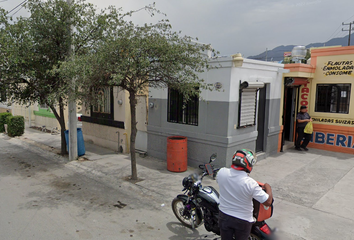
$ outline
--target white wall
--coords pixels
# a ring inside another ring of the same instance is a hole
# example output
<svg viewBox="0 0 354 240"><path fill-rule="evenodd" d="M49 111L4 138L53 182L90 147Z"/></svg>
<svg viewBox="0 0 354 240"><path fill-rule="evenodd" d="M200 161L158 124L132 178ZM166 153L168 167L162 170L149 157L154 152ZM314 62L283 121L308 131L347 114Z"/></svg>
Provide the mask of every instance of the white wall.
<svg viewBox="0 0 354 240"><path fill-rule="evenodd" d="M242 67L233 67L232 57L224 57L209 60L210 66L217 67L200 74L200 78L205 80L206 83L213 87L215 83L220 82L222 85L222 89L210 91L208 90L202 91L201 95L201 99L209 101L224 102L237 102L239 99L239 87L240 81L257 81L267 83L272 83L271 86L270 92L272 92L271 98L275 99L281 97L282 73L278 73L278 69L285 66L282 64L254 60L248 59L244 59ZM162 89L150 88L149 98L160 99L168 99L168 88Z"/></svg>

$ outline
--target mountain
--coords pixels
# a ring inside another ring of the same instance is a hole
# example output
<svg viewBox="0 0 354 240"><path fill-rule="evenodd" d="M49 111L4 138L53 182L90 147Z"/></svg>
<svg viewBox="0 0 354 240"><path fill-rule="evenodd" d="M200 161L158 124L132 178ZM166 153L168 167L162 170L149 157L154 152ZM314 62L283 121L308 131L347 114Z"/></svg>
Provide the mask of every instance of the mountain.
<svg viewBox="0 0 354 240"><path fill-rule="evenodd" d="M280 61L284 59L283 55L285 51L286 52L291 52L293 48L294 47L298 45L282 45L270 50L269 50L257 55L248 57L246 58L260 60L266 61L264 60L271 61ZM346 36L341 38L334 38L324 43L312 43L307 45L306 48L318 47L327 46L335 46L339 45L346 46L348 45L348 37L349 35ZM354 42L354 33L352 34L351 35L351 42Z"/></svg>

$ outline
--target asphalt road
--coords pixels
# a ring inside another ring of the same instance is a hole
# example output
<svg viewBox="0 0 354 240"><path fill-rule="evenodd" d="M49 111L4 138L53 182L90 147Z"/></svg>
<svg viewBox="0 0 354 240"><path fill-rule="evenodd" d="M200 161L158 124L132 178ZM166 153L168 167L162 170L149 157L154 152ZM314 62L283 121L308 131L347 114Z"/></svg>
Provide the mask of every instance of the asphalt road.
<svg viewBox="0 0 354 240"><path fill-rule="evenodd" d="M190 169L182 173L173 173L166 170L166 163L155 159L138 159L139 167L139 177L145 180L134 184L121 180L130 173L130 162L128 156L113 154L90 155L90 161L78 162L70 162L49 151L52 147L40 148L29 144L30 137L37 141L50 142L55 135L45 138L41 135L33 134L16 140L0 133L0 240L55 239L140 239L145 240L162 239L176 240L183 239L190 240L215 239L215 235L207 232L202 226L193 231L181 225L171 211L170 203L174 196L181 193L181 179L196 169ZM267 220L268 225L279 228L279 240L299 240L354 239L354 231L352 227L354 222L354 211L351 206L354 199L351 186L354 181L354 155L311 149L307 153L290 150L258 162L250 175L255 179L269 183L272 187L275 198L274 205L275 209L273 217ZM203 186L211 185L218 189L217 184L209 177L203 180Z"/></svg>
<svg viewBox="0 0 354 240"><path fill-rule="evenodd" d="M0 142L0 239L9 240L14 239L19 240L44 239L59 240L88 239L168 239L174 240L181 239L214 239L215 235L207 233L203 226L193 231L182 226L173 215L170 209L170 199L162 199L158 202L152 199L134 196L134 191L130 192L129 185L120 186L118 182L116 186L108 185L96 179L85 176L67 167L65 159L30 145L17 139L12 139L2 136Z"/></svg>

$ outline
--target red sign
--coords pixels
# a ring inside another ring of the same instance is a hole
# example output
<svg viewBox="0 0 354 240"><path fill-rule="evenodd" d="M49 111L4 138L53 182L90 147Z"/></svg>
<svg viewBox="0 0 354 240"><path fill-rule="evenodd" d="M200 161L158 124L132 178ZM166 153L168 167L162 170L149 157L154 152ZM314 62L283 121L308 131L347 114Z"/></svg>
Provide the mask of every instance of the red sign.
<svg viewBox="0 0 354 240"><path fill-rule="evenodd" d="M300 99L301 103L300 101L300 105L304 105L304 106L308 107L308 100L309 92L310 92L308 87L306 83L302 88L301 90Z"/></svg>

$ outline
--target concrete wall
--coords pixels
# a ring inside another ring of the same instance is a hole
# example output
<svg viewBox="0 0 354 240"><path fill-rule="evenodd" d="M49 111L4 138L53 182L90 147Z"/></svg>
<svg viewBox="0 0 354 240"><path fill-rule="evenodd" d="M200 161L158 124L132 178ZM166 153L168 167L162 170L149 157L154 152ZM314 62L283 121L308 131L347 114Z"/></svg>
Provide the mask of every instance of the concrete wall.
<svg viewBox="0 0 354 240"><path fill-rule="evenodd" d="M0 113L7 112L12 112L12 107L11 106L7 106L7 104L0 103Z"/></svg>
<svg viewBox="0 0 354 240"><path fill-rule="evenodd" d="M279 125L279 116L282 80L282 74L278 73L278 68L283 68L284 65L245 59L241 68L233 67L232 58L222 58L209 61L213 65L217 65L219 69L214 69L200 75L206 82L213 85L217 82L222 83L222 88L218 91L202 91L201 98L199 105L198 126L179 124L167 122L168 89L150 89L149 102L154 102L154 108L150 109L149 113L148 136L148 154L162 159L166 159L167 149L167 136L180 135L188 137L188 164L192 166L196 166L207 161L212 153L217 153L218 159L215 164L221 166L230 166L232 157L235 150L243 148L255 149L256 141L258 134L257 129L257 125L239 129L236 128L238 121L239 95L239 89L240 81L256 81L263 82L267 85L266 104L266 123L264 149L266 156L276 152L278 147Z"/></svg>
<svg viewBox="0 0 354 240"><path fill-rule="evenodd" d="M93 123L83 122L82 125L83 136L85 141L90 141L97 145L101 146L117 151L122 151L127 154L130 150L131 121L129 97L128 93L120 88L114 86L113 91L114 121L124 122L124 129L97 124ZM140 133L146 133L147 129L147 113L148 109L147 94L138 96L137 113L137 128ZM85 116L91 116L89 107L82 106L82 114ZM120 99L122 104L117 104ZM139 139L135 140L139 142ZM121 147L123 149L118 149Z"/></svg>
<svg viewBox="0 0 354 240"><path fill-rule="evenodd" d="M127 139L124 134L124 131L120 131L116 128L97 124L84 122L83 125L83 132L84 140L87 141L91 142L96 145L111 149L115 151L120 151L118 147L122 146L123 150L126 148L126 141ZM120 140L122 141L118 141L118 137Z"/></svg>
<svg viewBox="0 0 354 240"><path fill-rule="evenodd" d="M28 106L24 105L13 104L12 107L12 113L14 116L19 115L24 117L26 123L29 123L29 119L31 119L30 122L31 122L30 126L34 126L41 127L45 126L47 130L48 129L50 130L54 128L55 128L59 130L61 129L60 125L57 119L52 117L48 117L36 115L35 116L34 111L39 111L39 105L37 104L32 105ZM66 124L66 128L68 128L68 113L66 109L64 109L64 119ZM59 109L57 109L57 110L59 114Z"/></svg>

